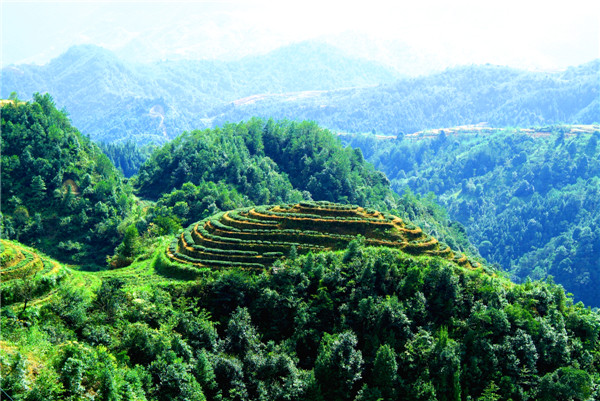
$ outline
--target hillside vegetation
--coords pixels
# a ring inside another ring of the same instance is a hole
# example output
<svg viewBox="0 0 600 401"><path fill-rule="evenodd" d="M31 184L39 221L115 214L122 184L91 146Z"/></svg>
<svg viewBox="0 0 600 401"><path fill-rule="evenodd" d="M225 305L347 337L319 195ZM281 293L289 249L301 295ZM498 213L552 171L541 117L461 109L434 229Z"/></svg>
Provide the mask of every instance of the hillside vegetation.
<svg viewBox="0 0 600 401"><path fill-rule="evenodd" d="M127 401L274 400L590 400L600 398L600 314L571 299L553 280L513 283L498 270L457 252L471 251L465 229L436 204L434 195L394 194L385 175L366 162L361 151L343 147L336 136L315 124L256 119L211 130L189 132L157 149L131 181L141 200L101 150L71 126L64 112L58 111L49 95L36 95L33 102L5 101L2 108L2 205L0 351L0 385L2 396L16 401L95 400ZM595 171L597 143L589 136L556 138L561 158L549 173L566 174L567 185L595 184L596 177L577 178L574 171L558 169L577 159L578 172ZM589 255L590 230L571 231L575 249ZM517 148L516 158L504 167L524 166L542 156ZM3 240L11 236L80 266L65 266L18 242ZM426 144L420 153L409 147L404 155L427 156L435 146L415 139L411 144ZM520 186L510 189L518 199L531 195ZM479 166L494 166L477 160L469 165L474 178ZM463 154L489 149L474 142ZM527 137L516 144L539 140Z"/></svg>
<svg viewBox="0 0 600 401"><path fill-rule="evenodd" d="M317 200L338 201L344 199L350 202L365 205L381 206L386 197L393 203L393 196L386 177L364 161L359 151L343 148L338 140L328 131L311 122L294 123L296 122L253 119L239 124L227 124L220 128L185 133L156 151L140 170L136 184L139 194L152 198L179 188L187 181L197 185L205 181L224 181L257 204L266 204L293 201L308 197Z"/></svg>
<svg viewBox="0 0 600 401"><path fill-rule="evenodd" d="M157 200L156 205L150 209L145 223L137 226L140 232L146 230L150 223L157 225L162 233L174 232L178 223L185 227L200 219L209 217L216 212L254 205L298 202L304 200L324 201L355 204L387 211L420 225L430 234L447 243L454 249L476 255L476 250L470 245L460 224L451 221L435 203L412 196L399 197L391 189L388 179L364 159L360 150L342 147L340 140L329 131L312 122L298 122L253 119L237 124L227 124L219 128L185 133L156 150L140 169L139 174L132 180L139 196Z"/></svg>
<svg viewBox="0 0 600 401"><path fill-rule="evenodd" d="M106 257L120 241L118 226L132 205L131 190L123 183L122 176L99 148L72 126L65 113L57 110L50 95L36 95L32 102L10 102L3 105L1 112L2 145L1 200L2 220L1 233L3 238L12 238L36 247L64 261L103 264Z"/></svg>
<svg viewBox="0 0 600 401"><path fill-rule="evenodd" d="M600 131L597 125L588 127L555 126L531 129L485 129L437 130L392 139L380 140L373 136L347 136L343 138L353 146L359 147L371 162L391 179L393 188L401 194L407 187L418 193L434 192L452 219L456 219L466 227L470 239L479 249L482 256L509 271L517 278L531 277L537 279L551 275L577 298L591 305L600 305L599 293L595 285L600 279Z"/></svg>
<svg viewBox="0 0 600 401"><path fill-rule="evenodd" d="M1 304L5 306L14 304L18 302L23 303L23 310L27 309L28 303L36 298L41 298L46 296L58 286L68 273L60 263L41 255L34 250L14 241L0 240L0 286Z"/></svg>
<svg viewBox="0 0 600 401"><path fill-rule="evenodd" d="M438 399L588 400L598 397L600 315L567 298L562 288L549 282L514 284L483 269L464 267L438 256L414 256L389 247L366 247L354 241L343 251L314 253L283 259L271 273L244 273L232 265L230 269L199 272L190 283L180 279L140 280L142 276L120 274L120 269L102 273L102 284L92 287L64 284L52 302L30 307L28 315L17 319L9 307L2 307L2 388L14 399L39 400L127 399L165 400L303 400L326 399L349 400ZM164 259L164 248L156 253L154 261L138 261L125 271L172 276L173 263Z"/></svg>

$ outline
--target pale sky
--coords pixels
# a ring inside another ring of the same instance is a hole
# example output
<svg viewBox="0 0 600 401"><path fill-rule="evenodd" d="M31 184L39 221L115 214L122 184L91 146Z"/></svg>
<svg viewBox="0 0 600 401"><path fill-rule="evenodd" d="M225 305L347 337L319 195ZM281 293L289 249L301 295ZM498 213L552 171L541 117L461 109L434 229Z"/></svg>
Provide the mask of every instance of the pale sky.
<svg viewBox="0 0 600 401"><path fill-rule="evenodd" d="M91 1L35 2L2 0L2 65L22 63L44 63L76 44L88 43L100 45L123 55L151 60L179 56L183 58L234 58L267 51L294 41L325 37L351 31L368 34L374 41L372 46L379 46L378 38L404 44L419 52L435 54L450 64L490 63L532 68L559 69L600 58L600 1L462 0L366 1L231 1L209 2L190 1L168 2L103 2Z"/></svg>

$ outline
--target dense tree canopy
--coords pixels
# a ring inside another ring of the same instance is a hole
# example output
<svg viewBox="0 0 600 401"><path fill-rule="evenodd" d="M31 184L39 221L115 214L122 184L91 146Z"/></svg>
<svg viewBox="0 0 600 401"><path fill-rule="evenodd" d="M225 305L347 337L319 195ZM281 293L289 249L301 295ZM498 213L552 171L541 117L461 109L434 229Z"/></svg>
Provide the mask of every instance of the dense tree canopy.
<svg viewBox="0 0 600 401"><path fill-rule="evenodd" d="M219 211L255 204L289 203L307 199L356 204L389 211L423 226L424 230L446 242L454 249L476 254L476 250L470 246L461 225L450 220L443 210L434 201L409 194L401 198L393 192L385 175L365 161L360 149L344 148L338 138L315 123L252 119L238 124L227 124L222 127L209 130L187 132L157 149L140 169L139 173L133 180L140 196L158 200L155 207L151 208L146 224L154 222L163 233L176 231L180 224L186 225ZM139 229L147 228L142 224Z"/></svg>
<svg viewBox="0 0 600 401"><path fill-rule="evenodd" d="M578 127L555 126L539 130L535 136L520 130L500 130L495 133L480 134L466 130L455 135L440 133L429 138L411 140L400 137L395 140L378 140L372 136L358 136L349 140L352 145L361 148L369 160L388 175L395 190L401 194L407 188L421 194L434 192L451 217L466 226L470 241L477 246L482 256L508 270L517 278L542 278L549 274L587 304L600 305L599 291L596 284L600 279L600 172L600 154L599 133L597 128L589 133L578 133Z"/></svg>
<svg viewBox="0 0 600 401"><path fill-rule="evenodd" d="M486 269L468 269L436 257L413 257L393 249L352 246L345 251L304 255L281 263L275 271L256 275L232 270L211 273L193 283L174 283L161 287L141 287L135 280L105 279L92 297L86 296L83 288L64 286L57 298L28 317L39 343L58 344L35 376L27 373L32 362L14 350L1 360L3 389L15 399L52 401L60 399L81 400L94 393L99 399L194 400L395 400L508 400L585 400L598 398L600 315L566 298L563 288L550 282L530 282L518 286ZM18 336L32 337L19 322L3 311L2 339L17 341Z"/></svg>
<svg viewBox="0 0 600 401"><path fill-rule="evenodd" d="M116 143L110 143L100 142L98 145L109 158L115 166L117 168L128 178L129 178L137 173L140 167L148 158L156 147L152 145L139 146L136 142L130 141L126 142Z"/></svg>
<svg viewBox="0 0 600 401"><path fill-rule="evenodd" d="M131 206L131 191L123 182L122 176L98 147L72 127L65 113L57 110L50 95L36 95L32 102L9 102L2 106L2 181L2 237L7 238L16 238L25 243L34 245L64 260L83 262L95 261L101 263L119 241L120 236L117 227Z"/></svg>
<svg viewBox="0 0 600 401"><path fill-rule="evenodd" d="M247 122L226 125L221 128L185 133L156 151L140 170L137 182L138 192L142 195L155 198L162 194L181 187L187 181L197 185L207 181L225 181L257 204L279 203L309 198L317 200L346 201L363 205L384 206L384 200L394 206L394 199L385 176L365 162L360 151L342 147L339 141L328 131L313 123L276 122L253 119Z"/></svg>

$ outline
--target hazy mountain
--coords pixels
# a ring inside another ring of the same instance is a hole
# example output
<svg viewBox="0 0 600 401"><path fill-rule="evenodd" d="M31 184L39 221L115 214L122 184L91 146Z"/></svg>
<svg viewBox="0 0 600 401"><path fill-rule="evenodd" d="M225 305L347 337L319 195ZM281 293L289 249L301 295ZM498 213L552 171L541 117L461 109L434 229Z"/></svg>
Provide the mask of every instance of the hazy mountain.
<svg viewBox="0 0 600 401"><path fill-rule="evenodd" d="M95 140L119 142L131 139L137 142L165 142L183 131L220 125L225 122L245 120L253 116L314 120L331 129L354 132L414 132L424 129L483 122L499 127L540 125L559 123L590 123L600 120L598 61L552 73L527 71L492 65L457 67L427 76L402 78L397 58L406 55L408 65L419 65L410 49L397 49L396 61L389 59L388 68L374 62L349 56L337 47L316 40L290 45L260 56L251 56L232 61L198 60L177 60L140 64L125 61L106 49L89 45L74 47L45 66L24 65L7 67L2 70L2 97L6 98L14 90L24 99L36 92L51 92L58 106L67 108L74 123ZM375 53L383 49L373 49L372 59L379 58Z"/></svg>
<svg viewBox="0 0 600 401"><path fill-rule="evenodd" d="M105 141L121 141L131 137L141 141L166 141L182 131L208 126L209 110L237 99L257 94L285 93L292 91L325 90L348 87L366 86L395 81L399 75L391 69L372 62L350 57L329 45L315 42L304 42L281 48L265 55L248 57L235 61L168 61L145 64L128 63L106 49L90 45L76 46L44 66L27 65L6 67L2 71L2 97L6 98L14 90L24 99L36 92L51 92L58 106L68 108L74 123L94 139Z"/></svg>
<svg viewBox="0 0 600 401"><path fill-rule="evenodd" d="M411 77L427 75L432 73L441 71L456 63L456 59L451 60L440 53L428 51L422 48L418 48L403 41L391 38L384 39L353 31L346 32L319 37L318 40L331 45L341 50L348 55L373 61L393 69L402 75Z"/></svg>
<svg viewBox="0 0 600 401"><path fill-rule="evenodd" d="M525 126L561 123L591 123L600 121L599 82L600 59L586 64L555 73L533 72L492 65L459 67L425 77L401 79L394 83L371 88L356 88L328 92L264 96L256 99L252 102L236 102L214 112L216 125L224 121L233 121L245 119L251 116L268 116L293 119L312 119L331 129L353 132L369 132L373 130L391 134L402 132L409 133L427 129L485 122L498 127Z"/></svg>

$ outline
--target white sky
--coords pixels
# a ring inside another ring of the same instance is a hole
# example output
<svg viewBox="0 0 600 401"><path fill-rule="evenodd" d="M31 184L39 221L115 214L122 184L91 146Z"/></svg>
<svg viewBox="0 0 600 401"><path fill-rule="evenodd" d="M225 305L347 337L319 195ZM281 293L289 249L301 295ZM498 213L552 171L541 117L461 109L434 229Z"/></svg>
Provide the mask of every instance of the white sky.
<svg viewBox="0 0 600 401"><path fill-rule="evenodd" d="M2 0L2 65L25 62L43 63L63 52L73 44L94 43L115 50L128 51L142 41L149 58L166 57L173 52L199 57L233 57L255 52L266 51L289 42L349 31L368 33L371 37L397 40L420 51L438 54L448 59L450 65L457 62L505 64L538 68L562 68L600 58L600 1L580 0L559 1L517 0L414 0L409 2L388 0L340 1L281 1L161 2L99 2L89 1L37 2Z"/></svg>

